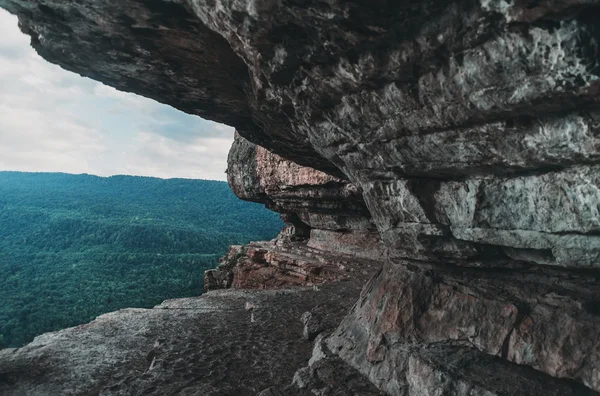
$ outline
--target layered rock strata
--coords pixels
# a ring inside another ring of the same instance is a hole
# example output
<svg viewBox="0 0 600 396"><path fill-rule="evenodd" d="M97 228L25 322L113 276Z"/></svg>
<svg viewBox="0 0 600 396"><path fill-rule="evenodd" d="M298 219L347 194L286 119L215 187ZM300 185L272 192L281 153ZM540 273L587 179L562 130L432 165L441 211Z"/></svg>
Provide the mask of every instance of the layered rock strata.
<svg viewBox="0 0 600 396"><path fill-rule="evenodd" d="M375 278L367 284L357 304L332 335L322 340L327 350L368 378L372 385L389 395L536 395L597 394L600 390L600 241L599 121L600 95L600 2L596 0L548 0L356 1L186 0L146 2L0 0L0 5L19 16L22 30L32 35L32 44L44 58L113 86L149 96L183 110L235 126L239 134L231 150L228 177L233 190L244 199L258 201L279 212L290 226L284 243L272 242L264 253L297 250L306 258L313 248L325 257L340 255L370 256L385 265ZM264 281L251 259L223 269L223 273L253 287ZM272 260L266 267L283 277Z"/></svg>
<svg viewBox="0 0 600 396"><path fill-rule="evenodd" d="M230 287L256 289L280 287L294 285L310 285L347 279L357 272L365 272L382 261L384 256L384 246L363 200L362 191L353 184L309 167L301 166L248 141L237 134L229 154L227 171L229 184L236 195L243 199L263 203L270 209L279 212L287 225L275 240L268 242L256 242L246 246L233 246L216 269L207 271L204 282L206 291Z"/></svg>
<svg viewBox="0 0 600 396"><path fill-rule="evenodd" d="M218 268L205 272L205 291L230 288L243 289L267 289L291 286L310 286L350 279L360 274L365 274L380 266L380 262L369 259L363 259L340 253L334 254L330 251L326 251L309 247L306 242L281 242L281 238L270 242L256 242L243 246L232 246L228 254L221 259Z"/></svg>

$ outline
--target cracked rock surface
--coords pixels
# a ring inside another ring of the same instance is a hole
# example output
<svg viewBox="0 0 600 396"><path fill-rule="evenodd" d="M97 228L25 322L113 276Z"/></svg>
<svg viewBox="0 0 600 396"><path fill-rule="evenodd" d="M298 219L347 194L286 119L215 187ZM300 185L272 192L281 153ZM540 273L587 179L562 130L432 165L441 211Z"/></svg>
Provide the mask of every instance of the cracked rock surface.
<svg viewBox="0 0 600 396"><path fill-rule="evenodd" d="M49 61L123 90L149 96L187 112L234 126L238 132L229 156L228 179L234 192L241 198L263 203L281 214L288 226L276 240L239 248L206 278L210 287L280 288L300 284L323 284L361 276L363 259L383 265L381 271L367 284L352 311L323 342L335 362L343 364L340 377L359 375L358 383L391 395L584 395L600 393L600 138L600 0L429 0L415 1L269 0L121 0L0 0L0 6L19 16L21 29L31 35L34 48ZM295 388L322 395L337 391L305 363L299 380L316 388ZM357 261L356 271L337 272L348 257ZM23 349L20 372L28 372L26 352L35 356L35 349ZM5 376L4 386L19 386L18 377ZM289 322L300 328L303 309ZM2 351L0 367L14 367ZM281 392L280 384L271 384L269 392Z"/></svg>
<svg viewBox="0 0 600 396"><path fill-rule="evenodd" d="M311 356L312 343L303 339L302 313L311 309L323 301L329 301L325 318L330 332L356 300L362 282L356 280L321 286L318 290L303 288L260 291L231 289L214 291L197 298L168 300L152 309L126 309L103 315L87 324L40 336L23 348L0 350L0 394L4 396L95 395L111 396L152 395L194 395L198 396L255 395L266 388L291 384L295 371L305 365Z"/></svg>

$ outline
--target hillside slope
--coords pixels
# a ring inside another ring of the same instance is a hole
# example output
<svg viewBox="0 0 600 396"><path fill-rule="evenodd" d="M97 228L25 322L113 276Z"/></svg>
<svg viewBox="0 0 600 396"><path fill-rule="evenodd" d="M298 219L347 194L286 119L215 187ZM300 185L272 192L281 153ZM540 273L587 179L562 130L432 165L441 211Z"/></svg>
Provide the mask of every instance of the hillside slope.
<svg viewBox="0 0 600 396"><path fill-rule="evenodd" d="M87 322L100 314L125 307L150 307L168 298L194 296L203 292L203 271L214 266L230 245L274 237L281 228L281 222L277 215L256 204L241 201L232 194L226 183L214 181L174 179L166 180L143 177L120 176L105 178L87 175L36 173L0 172L0 301L0 331L5 346L17 346L29 341L37 334Z"/></svg>

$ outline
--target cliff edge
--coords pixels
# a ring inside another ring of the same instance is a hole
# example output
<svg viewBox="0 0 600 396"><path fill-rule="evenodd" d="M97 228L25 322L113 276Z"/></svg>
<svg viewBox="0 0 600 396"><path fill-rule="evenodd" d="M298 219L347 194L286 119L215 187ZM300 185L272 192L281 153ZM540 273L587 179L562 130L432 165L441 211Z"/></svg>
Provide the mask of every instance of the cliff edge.
<svg viewBox="0 0 600 396"><path fill-rule="evenodd" d="M263 396L309 391L315 394L338 394L439 395L599 395L600 389L600 0L425 0L421 1L163 0L150 1L0 0L0 6L19 16L21 29L32 37L32 45L46 60L119 89L147 96L187 112L236 127L237 136L230 153L228 175L232 190L241 198L263 203L281 214L288 226L276 240L233 249L217 269L206 274L208 289L247 288L341 287L357 282L377 268L348 314L319 338L312 357L329 356L331 364L319 371L308 363L296 373L292 389L272 380ZM22 377L10 376L13 354L25 372L39 340L32 345L0 355L0 385L17 390ZM361 384L354 388L323 384L323 372L341 369ZM183 394L201 395L201 380ZM324 307L334 303L331 295L321 294Z"/></svg>

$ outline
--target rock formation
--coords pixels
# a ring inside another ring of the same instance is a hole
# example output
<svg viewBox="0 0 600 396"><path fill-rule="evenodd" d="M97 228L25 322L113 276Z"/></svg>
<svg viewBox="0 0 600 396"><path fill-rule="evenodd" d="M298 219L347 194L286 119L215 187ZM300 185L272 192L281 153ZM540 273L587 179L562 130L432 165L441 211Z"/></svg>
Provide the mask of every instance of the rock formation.
<svg viewBox="0 0 600 396"><path fill-rule="evenodd" d="M288 224L275 241L254 243L247 246L233 246L216 270L208 271L205 280L205 290L211 290L230 287L251 289L312 284L348 278L383 260L384 248L362 197L361 190L351 183L311 168L298 165L249 142L236 134L228 159L228 182L235 194L242 199L264 203L268 208L281 213L283 220Z"/></svg>
<svg viewBox="0 0 600 396"><path fill-rule="evenodd" d="M296 370L307 363L311 357L312 345L303 338L303 323L298 319L326 299L329 307L322 317L323 331L329 330L338 323L356 299L361 283L354 281L322 286L319 290L306 289L267 291L218 290L196 298L169 300L152 309L127 309L103 315L88 324L40 336L23 348L0 350L0 396L65 396L80 395L125 396L136 395L253 396L267 388L284 388L292 382ZM342 366L333 359L323 356L313 361L313 365L336 368L338 376L333 384L315 383L318 388L336 387L347 378L360 377L352 368Z"/></svg>
<svg viewBox="0 0 600 396"><path fill-rule="evenodd" d="M314 361L298 372L293 387L282 388L276 380L262 395L292 394L304 390L333 394L335 387L321 387L335 370L357 370L363 377L355 387L341 389L345 394L434 395L592 395L600 390L600 0L425 0L421 1L166 0L148 1L0 0L0 5L19 16L21 29L32 36L32 46L49 61L123 90L148 96L193 114L235 126L238 135L230 153L228 175L231 187L240 198L261 202L281 213L288 226L277 240L235 249L209 277L209 287L279 287L349 278L376 262L382 267L365 286L357 303L333 333L319 337L313 356L327 356L328 367L319 371Z"/></svg>

